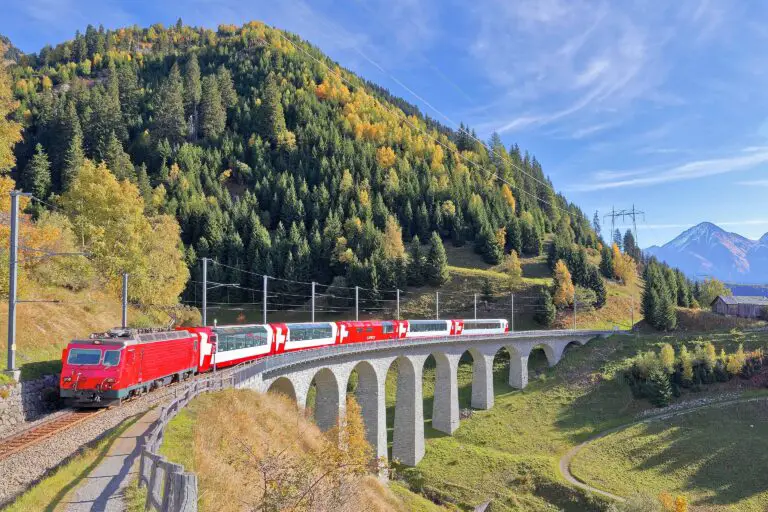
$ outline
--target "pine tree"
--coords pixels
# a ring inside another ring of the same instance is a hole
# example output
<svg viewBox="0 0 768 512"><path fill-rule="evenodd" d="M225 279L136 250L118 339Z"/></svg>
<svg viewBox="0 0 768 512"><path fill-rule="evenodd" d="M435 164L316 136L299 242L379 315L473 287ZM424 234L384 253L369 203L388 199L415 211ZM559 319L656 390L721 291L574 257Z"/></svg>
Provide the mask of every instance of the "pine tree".
<svg viewBox="0 0 768 512"><path fill-rule="evenodd" d="M599 213L596 209L593 219L592 226L599 240L602 236L601 229L601 225L600 220Z"/></svg>
<svg viewBox="0 0 768 512"><path fill-rule="evenodd" d="M161 84L154 98L154 135L157 142L167 139L172 144L180 143L184 138L187 132L187 125L184 114L183 91L181 76L177 65L175 62L168 76Z"/></svg>
<svg viewBox="0 0 768 512"><path fill-rule="evenodd" d="M408 282L413 286L421 286L424 282L423 268L424 266L424 257L422 253L420 239L416 234L411 241L409 252L408 277Z"/></svg>
<svg viewBox="0 0 768 512"><path fill-rule="evenodd" d="M222 98L219 89L218 81L214 75L206 75L202 81L202 88L203 94L200 109L200 125L203 136L210 139L217 139L224 132L226 121L226 113L222 103Z"/></svg>
<svg viewBox="0 0 768 512"><path fill-rule="evenodd" d="M601 308L607 303L607 292L604 281L603 281L597 268L593 265L588 265L586 272L586 280L585 285L590 289L594 291L596 295L596 299L593 305L597 310Z"/></svg>
<svg viewBox="0 0 768 512"><path fill-rule="evenodd" d="M83 136L80 128L80 124L75 116L76 123L74 124L75 130L64 155L63 162L63 167L61 171L61 189L66 190L84 163L85 157L83 146Z"/></svg>
<svg viewBox="0 0 768 512"><path fill-rule="evenodd" d="M51 178L50 163L42 145L38 143L35 148L35 153L24 170L23 177L23 183L24 189L30 192L36 197L40 199L46 199L50 193L51 187Z"/></svg>
<svg viewBox="0 0 768 512"><path fill-rule="evenodd" d="M259 131L274 144L277 144L281 135L287 130L283 110L281 99L281 95L274 75L270 74L267 79L262 97L259 116L260 120Z"/></svg>
<svg viewBox="0 0 768 512"><path fill-rule="evenodd" d="M430 246L427 255L424 267L424 274L428 283L434 286L438 286L446 282L449 276L447 266L447 256L441 239L437 232L433 232L430 239Z"/></svg>
<svg viewBox="0 0 768 512"><path fill-rule="evenodd" d="M623 241L622 236L620 231L617 227L615 231L613 234L613 244L615 244L621 251Z"/></svg>
<svg viewBox="0 0 768 512"><path fill-rule="evenodd" d="M231 74L227 68L224 65L220 65L217 70L217 76L218 84L224 108L227 109L234 107L237 103L237 94L234 88L234 85Z"/></svg>
<svg viewBox="0 0 768 512"><path fill-rule="evenodd" d="M129 156L124 150L121 143L117 138L115 134L112 134L105 152L104 161L118 180L123 180L127 179L131 181L135 181L135 170Z"/></svg>
<svg viewBox="0 0 768 512"><path fill-rule="evenodd" d="M551 326L554 323L556 315L556 309L549 291L545 289L542 294L537 304L537 309L534 318L540 325L547 327Z"/></svg>
<svg viewBox="0 0 768 512"><path fill-rule="evenodd" d="M196 54L192 53L188 58L184 68L183 91L183 99L185 112L186 116L196 117L197 112L197 108L201 100L202 95L201 76L199 64Z"/></svg>
<svg viewBox="0 0 768 512"><path fill-rule="evenodd" d="M601 251L600 270L604 277L608 279L613 279L614 275L613 266L613 254L610 247L604 245Z"/></svg>

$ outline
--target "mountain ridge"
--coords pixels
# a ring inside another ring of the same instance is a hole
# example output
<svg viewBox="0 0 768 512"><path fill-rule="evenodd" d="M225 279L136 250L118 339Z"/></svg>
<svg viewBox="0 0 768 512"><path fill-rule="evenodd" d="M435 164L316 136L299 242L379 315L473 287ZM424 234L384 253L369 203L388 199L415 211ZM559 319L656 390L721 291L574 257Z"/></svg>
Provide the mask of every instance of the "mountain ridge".
<svg viewBox="0 0 768 512"><path fill-rule="evenodd" d="M691 277L712 276L725 281L752 284L768 282L768 232L757 240L752 240L737 233L729 232L711 222L702 222L684 231L679 235L662 246L655 245L645 249L645 253L680 269Z"/></svg>

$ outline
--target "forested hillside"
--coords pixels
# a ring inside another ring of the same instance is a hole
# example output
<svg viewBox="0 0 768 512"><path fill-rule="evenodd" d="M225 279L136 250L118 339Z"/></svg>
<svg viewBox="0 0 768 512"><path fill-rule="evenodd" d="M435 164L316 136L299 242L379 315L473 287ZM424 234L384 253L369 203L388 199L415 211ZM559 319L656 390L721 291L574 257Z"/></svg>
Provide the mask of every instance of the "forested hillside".
<svg viewBox="0 0 768 512"><path fill-rule="evenodd" d="M417 237L424 243L438 233L441 239L457 245L470 244L492 264L511 251L532 256L541 252L545 234L557 231L563 240L596 249L599 242L585 215L553 190L537 159L515 145L506 149L497 135L484 145L464 131L453 131L421 115L415 107L337 66L317 49L297 37L254 21L242 27L220 26L216 31L179 24L173 27L127 28L111 31L90 27L74 39L31 55L20 56L10 70L18 106L12 116L23 125L23 141L15 146L17 182L40 198L56 203L74 183L85 158L105 165L116 178L132 182L141 193L147 215L169 214L179 219L185 259L192 276L185 293L190 301L200 273L199 257L209 257L233 268L215 265L211 268L212 280L240 283L249 298L248 288L260 288L261 279L240 269L290 280L330 282L336 277L372 289L402 288L424 274L418 266L425 263L407 256L406 245ZM276 285L289 292L291 284L280 281Z"/></svg>

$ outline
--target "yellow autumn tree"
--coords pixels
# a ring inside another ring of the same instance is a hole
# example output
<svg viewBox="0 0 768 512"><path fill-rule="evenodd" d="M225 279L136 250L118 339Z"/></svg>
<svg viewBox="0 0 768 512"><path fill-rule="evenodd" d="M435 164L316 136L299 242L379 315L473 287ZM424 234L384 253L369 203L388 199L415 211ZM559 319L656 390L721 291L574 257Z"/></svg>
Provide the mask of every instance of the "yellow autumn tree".
<svg viewBox="0 0 768 512"><path fill-rule="evenodd" d="M670 374L674 372L675 358L675 352L673 347L669 343L665 343L662 347L660 353L660 357L661 363L665 371Z"/></svg>
<svg viewBox="0 0 768 512"><path fill-rule="evenodd" d="M8 118L18 106L18 102L15 101L11 87L11 79L3 62L0 59L0 173L4 173L10 170L15 164L15 159L13 151L15 144L21 140L21 125ZM0 44L0 55L4 55L6 49L3 44Z"/></svg>
<svg viewBox="0 0 768 512"><path fill-rule="evenodd" d="M395 217L391 215L387 217L382 245L382 246L385 257L389 259L395 259L403 257L405 253L405 249L402 239L402 229Z"/></svg>
<svg viewBox="0 0 768 512"><path fill-rule="evenodd" d="M553 300L556 307L567 307L573 303L575 290L570 272L562 260L558 260L555 267L554 276L554 287Z"/></svg>
<svg viewBox="0 0 768 512"><path fill-rule="evenodd" d="M516 251L512 250L509 254L505 256L500 268L503 272L512 277L514 282L518 282L522 275L522 269L521 265L520 260Z"/></svg>
<svg viewBox="0 0 768 512"><path fill-rule="evenodd" d="M376 158L379 166L385 169L390 167L394 164L396 160L396 156L394 150L388 146L384 146L377 149Z"/></svg>
<svg viewBox="0 0 768 512"><path fill-rule="evenodd" d="M516 207L516 201L509 186L505 182L502 186L501 192L505 202L509 205L510 209L514 212Z"/></svg>
<svg viewBox="0 0 768 512"><path fill-rule="evenodd" d="M147 218L144 213L144 201L136 186L126 180L118 181L104 163L96 165L86 160L61 199L61 205L72 220L73 229L84 250L90 253L96 269L108 288L116 292L120 289L122 272L130 273L129 297L146 304L175 304L189 277L189 273L184 262L178 223L172 217L162 216Z"/></svg>
<svg viewBox="0 0 768 512"><path fill-rule="evenodd" d="M628 254L622 254L617 245L613 244L612 250L613 254L613 264L614 276L625 285L629 285L635 282L637 275L637 269L635 261Z"/></svg>

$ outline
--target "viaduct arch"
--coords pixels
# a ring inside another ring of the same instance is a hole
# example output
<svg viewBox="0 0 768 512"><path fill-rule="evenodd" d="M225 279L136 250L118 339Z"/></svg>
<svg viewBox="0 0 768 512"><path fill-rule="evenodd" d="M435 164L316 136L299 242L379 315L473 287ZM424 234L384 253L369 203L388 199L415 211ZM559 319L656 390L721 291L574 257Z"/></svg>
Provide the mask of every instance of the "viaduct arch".
<svg viewBox="0 0 768 512"><path fill-rule="evenodd" d="M432 424L435 429L450 435L459 427L458 368L460 357L468 351L473 359L471 406L476 409L490 409L494 402L493 373L494 356L504 347L510 355L508 382L511 387L523 390L528 382L528 358L533 348L543 348L550 366L558 364L566 347L572 343L583 345L591 339L612 334L605 331L530 331L476 338L448 338L425 340L397 340L373 343L343 345L279 355L239 369L235 374L236 387L282 393L294 399L300 407L306 407L309 390L314 381L317 391L314 414L317 425L324 430L332 428L345 417L347 386L352 372L357 371L358 379L355 395L360 405L367 438L378 457L387 457L387 440L385 384L388 370L396 363L398 372L397 378L392 456L407 465L416 465L425 454L422 382L424 363L431 354L436 362Z"/></svg>

